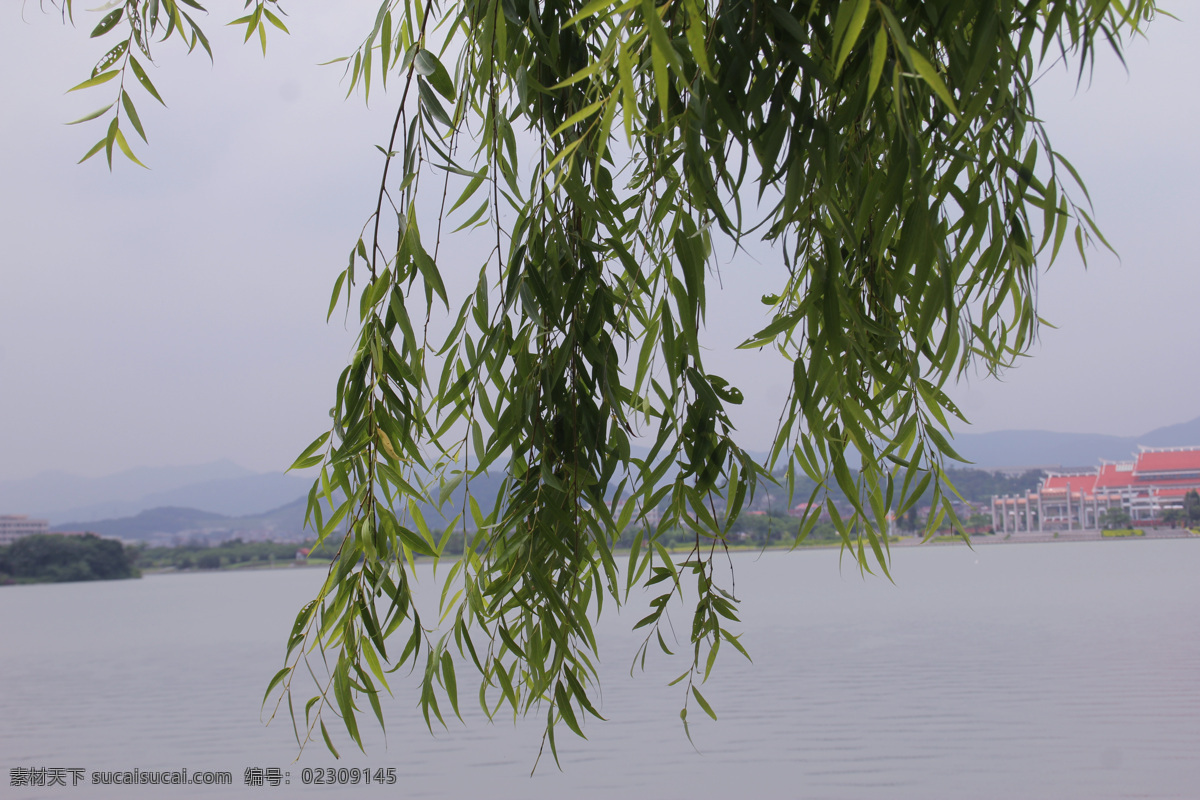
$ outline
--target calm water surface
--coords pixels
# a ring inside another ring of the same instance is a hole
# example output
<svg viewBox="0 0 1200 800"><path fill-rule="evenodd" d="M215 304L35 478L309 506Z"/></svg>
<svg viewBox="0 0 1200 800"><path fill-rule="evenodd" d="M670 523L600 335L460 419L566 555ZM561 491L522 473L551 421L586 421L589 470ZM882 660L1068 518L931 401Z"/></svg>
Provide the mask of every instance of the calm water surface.
<svg viewBox="0 0 1200 800"><path fill-rule="evenodd" d="M282 665L284 639L299 606L313 595L324 573L310 569L158 576L123 582L0 588L0 759L7 797L188 798L324 796L541 798L586 797L728 798L747 793L775 798L1195 798L1200 788L1200 540L904 548L894 551L893 584L840 565L837 551L734 555L733 561L752 664L725 649L705 692L721 719L712 723L692 707L694 750L678 725L681 687L664 687L686 664L660 656L629 677L630 660L641 638L628 630L642 609L606 617L601 631L604 721L587 724L588 742L560 732L561 773L547 757L529 778L540 740L540 720L488 725L463 691L466 721L430 736L416 712L416 681L394 680L387 736L370 734L366 757L345 742L340 763L317 743L300 757L286 716L265 727L258 710L267 679ZM234 787L9 787L13 767L82 767L91 770L219 770L233 772ZM303 767L395 767L398 786L305 787L299 779ZM243 787L246 767L278 767L291 773L289 787ZM691 619L680 611L675 622L685 632Z"/></svg>

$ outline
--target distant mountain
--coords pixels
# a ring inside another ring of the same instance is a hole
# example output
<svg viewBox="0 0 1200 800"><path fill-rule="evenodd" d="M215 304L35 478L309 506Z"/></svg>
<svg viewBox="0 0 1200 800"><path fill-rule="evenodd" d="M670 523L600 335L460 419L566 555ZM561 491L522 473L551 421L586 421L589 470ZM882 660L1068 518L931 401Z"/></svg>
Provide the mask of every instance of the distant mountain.
<svg viewBox="0 0 1200 800"><path fill-rule="evenodd" d="M139 504L145 507L173 506L196 508L227 516L241 516L259 513L288 503L307 493L312 484L312 478L286 473L262 473L186 485L166 491L148 494L139 499Z"/></svg>
<svg viewBox="0 0 1200 800"><path fill-rule="evenodd" d="M189 530L220 530L223 525L240 531L275 530L298 536L310 477L281 473L255 473L227 460L186 467L139 468L100 478L88 478L55 471L20 480L0 481L0 514L15 513L48 519L57 528L100 530L111 525L133 531L151 531L166 535ZM1177 446L1200 445L1200 416L1188 422L1164 427L1133 437L1023 430L957 434L952 444L973 466L980 469L1093 466L1100 460L1128 460L1139 446ZM471 489L484 509L490 508L502 478L495 475L473 480ZM466 487L460 484L449 496L444 519L461 511ZM437 525L439 516L433 508L423 505L422 510L431 525Z"/></svg>
<svg viewBox="0 0 1200 800"><path fill-rule="evenodd" d="M303 526L307 498L298 498L289 503L264 513L240 516L226 516L192 508L162 507L146 510L132 517L83 522L71 522L51 527L54 531L87 530L105 537L162 544L183 542L193 539L202 539L217 542L235 538L250 540L299 541L314 535Z"/></svg>
<svg viewBox="0 0 1200 800"><path fill-rule="evenodd" d="M39 517L62 520L78 515L64 513L72 509L94 507L101 511L121 509L118 513L133 513L156 504L144 505L131 511L129 506L137 506L139 499L149 494L169 491L192 484L250 476L254 473L228 460L222 460L201 465L156 467L139 467L103 477L91 478L56 470L41 473L30 478L0 481L0 513L22 513Z"/></svg>
<svg viewBox="0 0 1200 800"><path fill-rule="evenodd" d="M1094 434L1069 434L1044 431L1016 430L975 434L965 433L955 436L953 444L960 454L978 468L1053 467L1094 466L1101 460L1128 460L1140 445L1159 447L1200 445L1200 416L1191 421L1154 430L1140 436L1122 437Z"/></svg>
<svg viewBox="0 0 1200 800"><path fill-rule="evenodd" d="M88 478L59 471L47 471L28 479L0 481L0 513L19 513L50 520L53 525L67 521L91 521L135 516L145 510L165 506L193 508L221 515L235 516L263 512L287 503L307 492L311 478L282 473L255 473L227 460L207 464L184 467L138 468L99 478Z"/></svg>
<svg viewBox="0 0 1200 800"><path fill-rule="evenodd" d="M1164 446L1200 446L1200 416L1190 421L1156 429L1138 438L1138 444L1157 447Z"/></svg>
<svg viewBox="0 0 1200 800"><path fill-rule="evenodd" d="M74 531L87 530L103 537L130 540L147 539L159 534L171 534L189 531L199 531L226 521L225 516L190 508L161 507L144 511L133 517L85 522L70 522L51 527L52 531Z"/></svg>
<svg viewBox="0 0 1200 800"><path fill-rule="evenodd" d="M272 494L289 494L288 501L264 512L239 514L223 514L204 509L174 505L164 505L121 516L99 519L78 518L52 525L51 531L90 531L105 537L162 544L180 543L195 539L217 542L235 538L251 540L297 541L313 537L313 530L303 528L309 481L297 477L298 484L290 482L291 476L263 475L246 478L212 482L185 487L158 495L165 498L180 497L207 498L210 507L261 506L261 501ZM460 483L449 496L441 514L432 504L420 503L421 512L432 528L441 527L464 507L465 487ZM490 509L501 480L498 476L485 476L472 481L471 488L484 510ZM285 477L290 481L278 481Z"/></svg>

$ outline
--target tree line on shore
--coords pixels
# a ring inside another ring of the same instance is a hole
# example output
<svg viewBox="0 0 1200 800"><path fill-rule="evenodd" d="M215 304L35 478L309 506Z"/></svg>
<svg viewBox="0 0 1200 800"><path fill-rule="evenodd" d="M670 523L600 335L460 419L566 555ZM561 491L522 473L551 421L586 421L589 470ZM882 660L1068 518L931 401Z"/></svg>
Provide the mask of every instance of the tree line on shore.
<svg viewBox="0 0 1200 800"><path fill-rule="evenodd" d="M88 533L83 535L39 534L23 537L6 546L0 546L0 584L63 582L122 579L140 577L143 570L209 570L227 568L266 566L275 563L292 563L299 558L317 563L332 560L341 541L327 540L319 548L310 543L229 540L214 547L193 543L172 547L146 547L142 545L126 545L117 540L104 538Z"/></svg>
<svg viewBox="0 0 1200 800"><path fill-rule="evenodd" d="M0 547L0 584L44 582L60 582L119 579L139 577L140 573L135 564L129 548L115 540L102 538L91 533L82 535L40 534L23 537L6 546Z"/></svg>

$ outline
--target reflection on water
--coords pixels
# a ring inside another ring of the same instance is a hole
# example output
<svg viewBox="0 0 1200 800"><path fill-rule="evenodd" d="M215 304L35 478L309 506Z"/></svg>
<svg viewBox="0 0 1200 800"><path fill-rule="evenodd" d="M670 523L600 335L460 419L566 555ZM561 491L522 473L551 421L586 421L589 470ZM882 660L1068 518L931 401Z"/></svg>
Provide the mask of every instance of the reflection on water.
<svg viewBox="0 0 1200 800"><path fill-rule="evenodd" d="M0 590L0 721L0 767L230 770L235 786L8 789L11 796L149 797L169 791L170 798L340 793L335 787L300 786L302 767L395 767L397 787L358 786L352 791L380 796L522 798L635 796L725 798L749 787L763 797L844 798L1192 797L1200 781L1200 540L897 549L893 565L894 582L859 575L833 551L733 555L751 664L725 649L705 692L721 720L692 722L693 750L678 722L683 689L664 685L686 666L658 655L630 678L629 663L641 637L627 630L642 609L607 616L601 627L604 722L590 721L587 742L560 733L561 773L547 755L535 776L528 776L540 743L541 719L489 725L462 690L466 722L431 736L416 712L416 680L394 680L387 735L370 734L366 756L344 745L339 763L317 743L295 763L296 745L286 711L267 728L258 719L266 679L282 664L284 639L296 611L324 577L318 569L161 576L126 582L10 587ZM279 767L291 774L287 789L243 787L246 767ZM686 632L691 616L681 610L673 619Z"/></svg>

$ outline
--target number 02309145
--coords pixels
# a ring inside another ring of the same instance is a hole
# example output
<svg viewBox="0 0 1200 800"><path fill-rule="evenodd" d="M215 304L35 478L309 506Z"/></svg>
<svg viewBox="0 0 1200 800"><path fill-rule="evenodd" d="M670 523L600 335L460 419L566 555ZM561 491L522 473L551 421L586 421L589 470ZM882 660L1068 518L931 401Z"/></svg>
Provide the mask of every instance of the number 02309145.
<svg viewBox="0 0 1200 800"><path fill-rule="evenodd" d="M368 768L304 768L301 773L301 779L304 784L320 785L373 784L395 784L397 781L396 768L380 768L373 771Z"/></svg>

